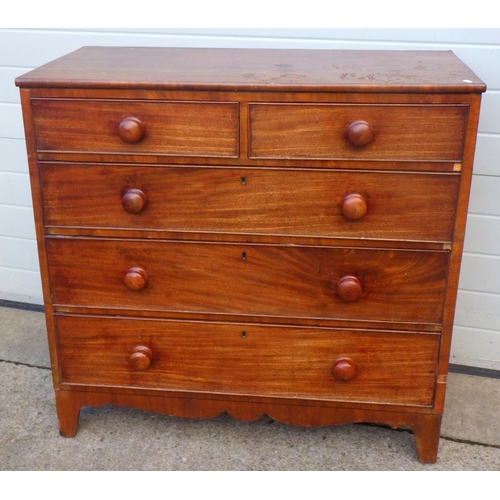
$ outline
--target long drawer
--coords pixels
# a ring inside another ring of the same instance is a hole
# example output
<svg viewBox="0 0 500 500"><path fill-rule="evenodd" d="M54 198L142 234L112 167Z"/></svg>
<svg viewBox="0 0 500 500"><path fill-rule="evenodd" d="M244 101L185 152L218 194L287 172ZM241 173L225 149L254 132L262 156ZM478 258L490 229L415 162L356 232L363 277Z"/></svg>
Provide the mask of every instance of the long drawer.
<svg viewBox="0 0 500 500"><path fill-rule="evenodd" d="M346 319L437 323L441 321L449 252L384 250L301 246L290 246L159 241L48 237L46 241L54 304L149 310L306 318Z"/></svg>
<svg viewBox="0 0 500 500"><path fill-rule="evenodd" d="M163 101L67 99L33 99L32 104L36 137L37 152L109 153L146 154L197 156L237 157L239 149L239 121L238 102Z"/></svg>
<svg viewBox="0 0 500 500"><path fill-rule="evenodd" d="M76 316L56 316L61 381L66 384L82 384L214 392L259 396L304 397L327 400L424 405L432 404L440 336L434 334L392 333L381 331L347 331L332 329L300 328L241 324L184 322Z"/></svg>
<svg viewBox="0 0 500 500"><path fill-rule="evenodd" d="M401 105L309 104L301 103L289 104L251 103L249 111L250 142L249 156L253 158L310 159L425 160L461 161L468 106L424 105Z"/></svg>
<svg viewBox="0 0 500 500"><path fill-rule="evenodd" d="M428 174L269 169L212 168L82 165L61 165L52 163L40 165L40 173L46 226L134 229L302 236L371 238L450 242L452 238L454 214L460 176L453 174Z"/></svg>

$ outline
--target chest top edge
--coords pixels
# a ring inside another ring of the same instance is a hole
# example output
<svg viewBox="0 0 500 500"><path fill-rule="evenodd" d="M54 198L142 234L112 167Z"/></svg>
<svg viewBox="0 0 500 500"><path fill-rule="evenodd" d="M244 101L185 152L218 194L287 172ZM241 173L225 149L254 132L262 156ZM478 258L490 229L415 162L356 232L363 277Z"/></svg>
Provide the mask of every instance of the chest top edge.
<svg viewBox="0 0 500 500"><path fill-rule="evenodd" d="M487 87L452 51L360 50L263 49L135 47L106 47L90 46L84 47L18 77L16 83L17 87L131 89L172 90L262 91L325 92L452 93L482 93Z"/></svg>

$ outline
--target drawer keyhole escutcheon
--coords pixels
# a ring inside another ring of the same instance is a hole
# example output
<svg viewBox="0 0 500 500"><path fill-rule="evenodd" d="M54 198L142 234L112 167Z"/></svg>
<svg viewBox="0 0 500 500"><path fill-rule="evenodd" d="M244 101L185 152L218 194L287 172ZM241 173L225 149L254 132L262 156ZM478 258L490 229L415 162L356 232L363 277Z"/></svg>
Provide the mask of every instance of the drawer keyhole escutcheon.
<svg viewBox="0 0 500 500"><path fill-rule="evenodd" d="M367 204L363 196L357 193L351 193L346 196L343 200L342 205L342 212L344 216L348 219L353 221L358 220L364 217L367 211Z"/></svg>
<svg viewBox="0 0 500 500"><path fill-rule="evenodd" d="M137 346L132 349L132 352L129 359L131 368L136 371L142 371L146 370L150 367L153 356L151 349L145 346Z"/></svg>
<svg viewBox="0 0 500 500"><path fill-rule="evenodd" d="M247 333L246 331L242 331L241 335L242 339L246 339L247 337Z"/></svg>
<svg viewBox="0 0 500 500"><path fill-rule="evenodd" d="M122 205L124 209L128 212L132 214L138 214L143 210L147 203L147 198L145 194L142 190L133 188L128 190L122 197Z"/></svg>
<svg viewBox="0 0 500 500"><path fill-rule="evenodd" d="M356 365L353 360L347 357L340 357L335 360L333 366L333 375L335 379L341 381L346 382L352 380L356 374Z"/></svg>
<svg viewBox="0 0 500 500"><path fill-rule="evenodd" d="M370 125L366 121L362 120L356 120L350 124L346 132L346 136L351 145L358 147L362 147L366 146L371 143L374 137L374 132Z"/></svg>
<svg viewBox="0 0 500 500"><path fill-rule="evenodd" d="M358 301L362 294L362 288L360 280L356 277L351 275L347 275L340 278L337 285L338 294L341 299L346 302L353 302Z"/></svg>
<svg viewBox="0 0 500 500"><path fill-rule="evenodd" d="M124 283L127 288L132 291L138 291L143 289L146 285L148 281L148 275L146 271L141 267L135 266L130 268L124 278Z"/></svg>
<svg viewBox="0 0 500 500"><path fill-rule="evenodd" d="M139 142L145 134L146 130L146 125L142 121L135 117L127 117L121 121L118 127L118 135L122 141L131 144Z"/></svg>
<svg viewBox="0 0 500 500"><path fill-rule="evenodd" d="M247 182L247 180L245 176L241 176L241 185L245 186Z"/></svg>

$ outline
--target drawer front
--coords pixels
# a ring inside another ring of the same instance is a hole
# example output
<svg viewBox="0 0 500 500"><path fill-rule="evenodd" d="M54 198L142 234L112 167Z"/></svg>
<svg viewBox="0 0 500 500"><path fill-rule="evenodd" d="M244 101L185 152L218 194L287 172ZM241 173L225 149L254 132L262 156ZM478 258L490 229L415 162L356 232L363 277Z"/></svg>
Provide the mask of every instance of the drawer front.
<svg viewBox="0 0 500 500"><path fill-rule="evenodd" d="M61 381L66 383L214 392L259 396L301 397L362 402L432 405L439 341L439 335L351 331L238 324L228 324L148 320L58 316L55 321L58 334Z"/></svg>
<svg viewBox="0 0 500 500"><path fill-rule="evenodd" d="M42 164L40 170L46 226L117 228L201 232L235 233L300 236L373 238L430 241L451 241L459 179L459 175L299 170L276 170L173 167L98 166Z"/></svg>
<svg viewBox="0 0 500 500"><path fill-rule="evenodd" d="M461 161L468 105L380 105L304 104L254 104L250 105L250 137L249 156L255 158L296 159L347 159L368 160Z"/></svg>
<svg viewBox="0 0 500 500"><path fill-rule="evenodd" d="M285 317L398 321L439 323L441 319L448 256L447 252L378 250L315 247L125 240L101 240L70 238L47 238L47 247L54 303L62 305L89 306L203 313L234 314L249 316L281 316Z"/></svg>
<svg viewBox="0 0 500 500"><path fill-rule="evenodd" d="M187 156L205 156L238 157L238 103L223 102L205 102L93 100L39 99L32 100L37 148L39 152L108 153L176 155Z"/></svg>

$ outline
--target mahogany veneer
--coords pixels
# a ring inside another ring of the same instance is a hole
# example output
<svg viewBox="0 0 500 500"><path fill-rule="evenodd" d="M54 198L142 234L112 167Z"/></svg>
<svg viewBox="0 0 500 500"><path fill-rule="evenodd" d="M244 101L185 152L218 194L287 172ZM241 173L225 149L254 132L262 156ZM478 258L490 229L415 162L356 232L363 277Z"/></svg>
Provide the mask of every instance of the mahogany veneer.
<svg viewBox="0 0 500 500"><path fill-rule="evenodd" d="M406 52L134 48L86 47L18 78L23 109L55 393L61 435L74 436L82 405L117 404L180 416L206 418L226 411L241 420L254 420L265 414L289 424L312 425L371 422L413 427L420 461L436 461L481 94L486 86L450 52Z"/></svg>

